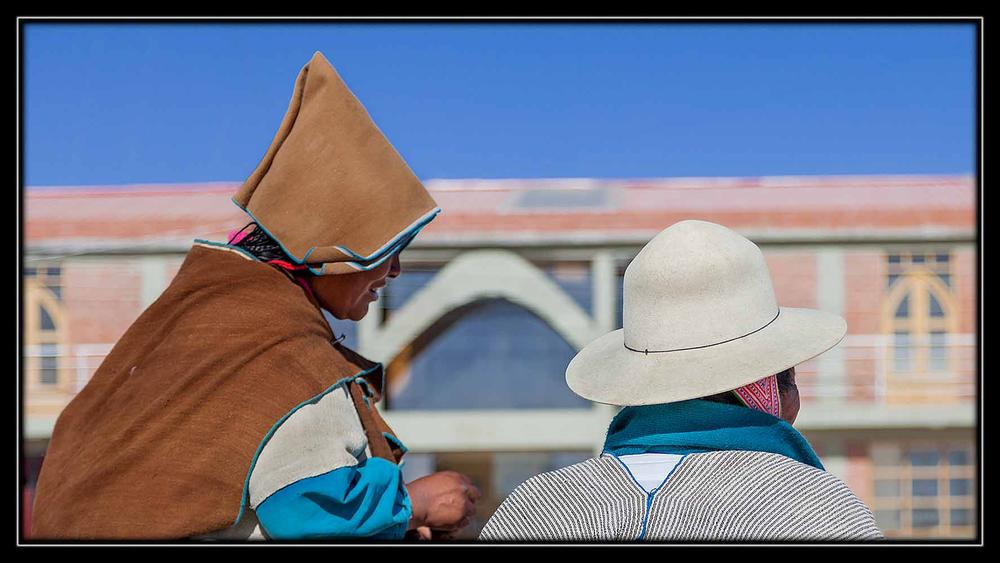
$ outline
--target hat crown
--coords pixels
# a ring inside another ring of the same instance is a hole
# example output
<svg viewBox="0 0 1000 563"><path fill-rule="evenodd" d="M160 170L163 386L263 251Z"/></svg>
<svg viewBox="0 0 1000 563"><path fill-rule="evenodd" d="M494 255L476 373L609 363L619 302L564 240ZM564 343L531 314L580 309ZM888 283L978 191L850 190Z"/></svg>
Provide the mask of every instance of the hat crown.
<svg viewBox="0 0 1000 563"><path fill-rule="evenodd" d="M779 310L767 265L760 249L748 239L723 226L703 221L690 220L677 223L661 232L640 251L624 273L623 324L625 345L634 350L663 351L705 347L736 339L761 329L775 319Z"/></svg>

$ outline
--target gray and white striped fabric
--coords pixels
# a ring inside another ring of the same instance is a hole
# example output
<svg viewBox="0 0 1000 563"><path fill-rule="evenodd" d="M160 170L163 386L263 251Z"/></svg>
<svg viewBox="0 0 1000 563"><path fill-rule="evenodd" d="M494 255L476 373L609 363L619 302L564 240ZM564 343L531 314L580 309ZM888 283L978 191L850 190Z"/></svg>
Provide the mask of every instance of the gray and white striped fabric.
<svg viewBox="0 0 1000 563"><path fill-rule="evenodd" d="M787 541L858 541L882 539L870 509L836 476L778 454L746 451L721 451L686 455L662 485L648 493L638 485L620 460L609 454L530 478L511 493L482 530L480 540L487 541Z"/></svg>

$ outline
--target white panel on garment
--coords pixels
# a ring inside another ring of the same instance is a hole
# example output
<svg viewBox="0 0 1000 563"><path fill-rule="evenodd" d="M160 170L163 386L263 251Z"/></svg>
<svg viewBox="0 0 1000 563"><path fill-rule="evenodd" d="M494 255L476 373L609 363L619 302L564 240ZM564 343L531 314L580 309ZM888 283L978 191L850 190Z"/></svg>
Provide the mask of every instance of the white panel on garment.
<svg viewBox="0 0 1000 563"><path fill-rule="evenodd" d="M347 390L342 386L330 392L314 404L308 404L295 411L274 433L263 449L252 472L249 485L249 507L254 509L274 492L298 480L323 474L339 468L357 465L365 455L367 440L359 418Z"/></svg>
<svg viewBox="0 0 1000 563"><path fill-rule="evenodd" d="M647 453L619 456L620 460L627 466L631 474L647 493L660 486L669 474L684 456L673 454L657 454Z"/></svg>

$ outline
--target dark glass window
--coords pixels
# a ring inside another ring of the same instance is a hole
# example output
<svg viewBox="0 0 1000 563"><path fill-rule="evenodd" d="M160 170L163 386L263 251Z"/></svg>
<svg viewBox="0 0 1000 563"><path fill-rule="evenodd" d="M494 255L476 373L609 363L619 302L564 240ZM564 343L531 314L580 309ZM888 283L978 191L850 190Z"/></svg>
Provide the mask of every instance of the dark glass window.
<svg viewBox="0 0 1000 563"><path fill-rule="evenodd" d="M56 345L50 344L42 344L40 347L40 383L50 385L58 383L58 360L57 355L58 351Z"/></svg>
<svg viewBox="0 0 1000 563"><path fill-rule="evenodd" d="M914 509L912 512L912 526L916 528L934 527L939 525L939 515L937 509Z"/></svg>
<svg viewBox="0 0 1000 563"><path fill-rule="evenodd" d="M939 452L932 450L914 450L910 452L910 461L911 465L920 467L937 466L939 462Z"/></svg>
<svg viewBox="0 0 1000 563"><path fill-rule="evenodd" d="M967 496L971 495L971 480L967 479L949 479L949 490L950 496Z"/></svg>
<svg viewBox="0 0 1000 563"><path fill-rule="evenodd" d="M901 261L901 256L897 254L892 254L888 256L888 262L891 264L899 264Z"/></svg>
<svg viewBox="0 0 1000 563"><path fill-rule="evenodd" d="M935 317L939 318L945 316L943 309L940 303L934 294L931 292L929 295L929 313L931 317Z"/></svg>
<svg viewBox="0 0 1000 563"><path fill-rule="evenodd" d="M912 482L912 496L937 496L938 492L938 481L935 479L914 479Z"/></svg>
<svg viewBox="0 0 1000 563"><path fill-rule="evenodd" d="M950 524L953 526L971 526L973 522L972 517L972 509L950 509Z"/></svg>
<svg viewBox="0 0 1000 563"><path fill-rule="evenodd" d="M951 450L948 455L948 461L950 465L956 466L971 465L971 456L967 450Z"/></svg>
<svg viewBox="0 0 1000 563"><path fill-rule="evenodd" d="M924 255L913 255L911 259L911 262L915 264L920 264L925 262L925 258Z"/></svg>
<svg viewBox="0 0 1000 563"><path fill-rule="evenodd" d="M909 293L902 298L897 307L895 313L895 318L900 319L906 319L909 315Z"/></svg>
<svg viewBox="0 0 1000 563"><path fill-rule="evenodd" d="M390 409L433 409L586 408L590 403L572 393L565 385L565 368L576 352L563 338L541 319L525 309L505 300L498 299L478 302L457 313L450 326L446 326L410 361L408 376L400 367L402 383L391 385L389 403Z"/></svg>
<svg viewBox="0 0 1000 563"><path fill-rule="evenodd" d="M46 331L52 331L56 330L55 324L52 318L47 309L43 306L39 304L39 310L40 326L41 330Z"/></svg>

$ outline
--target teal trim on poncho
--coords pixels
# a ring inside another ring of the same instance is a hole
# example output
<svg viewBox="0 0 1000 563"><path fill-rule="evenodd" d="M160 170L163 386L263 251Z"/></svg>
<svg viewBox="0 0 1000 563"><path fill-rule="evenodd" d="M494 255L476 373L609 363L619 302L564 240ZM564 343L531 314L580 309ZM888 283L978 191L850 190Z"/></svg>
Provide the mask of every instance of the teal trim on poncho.
<svg viewBox="0 0 1000 563"><path fill-rule="evenodd" d="M823 470L823 465L806 439L784 420L763 412L744 407L696 399L674 403L625 407L612 419L603 450L616 456L646 453L683 454L730 450L758 451L779 454Z"/></svg>

